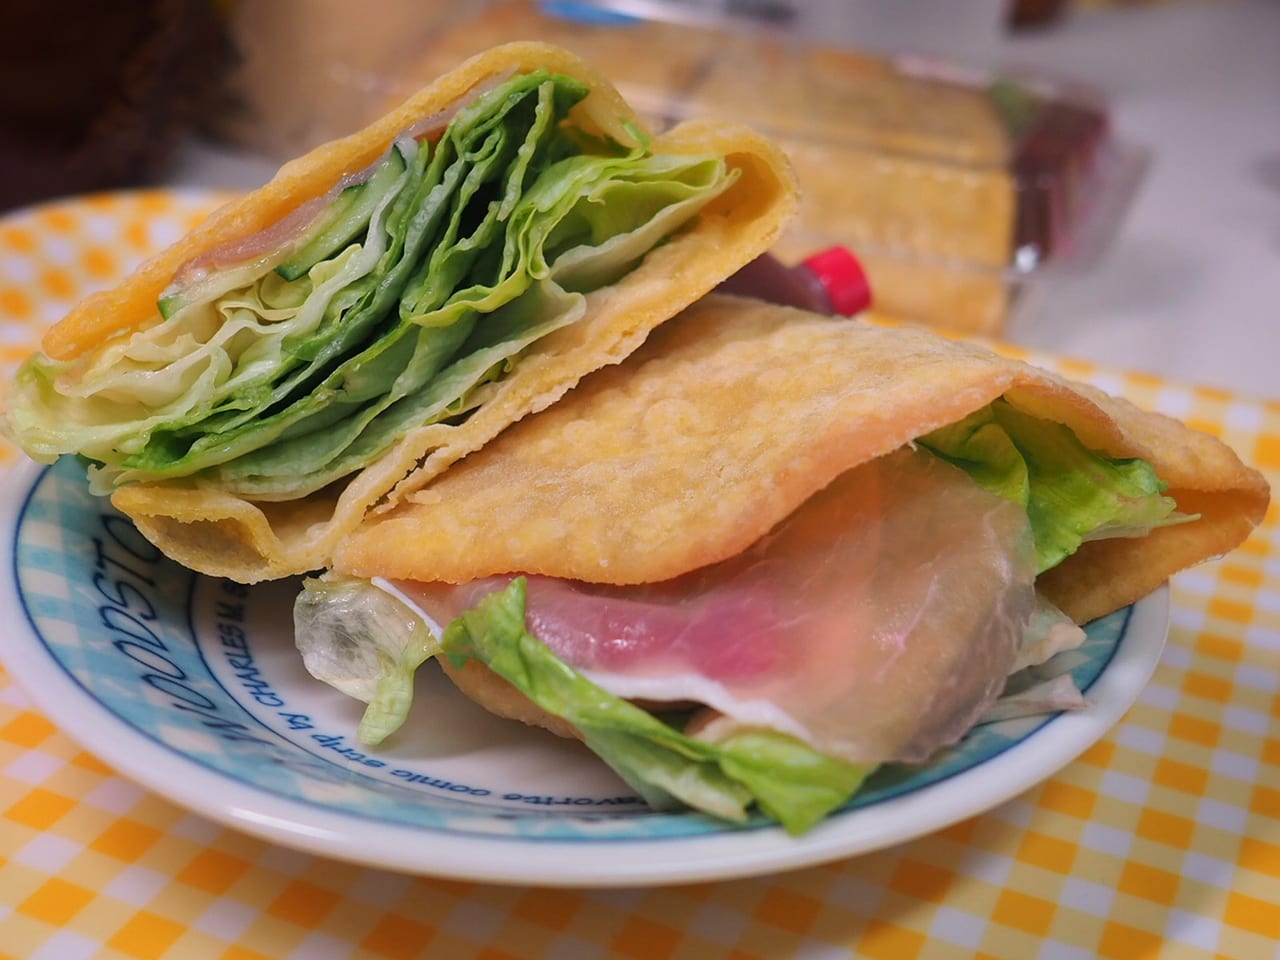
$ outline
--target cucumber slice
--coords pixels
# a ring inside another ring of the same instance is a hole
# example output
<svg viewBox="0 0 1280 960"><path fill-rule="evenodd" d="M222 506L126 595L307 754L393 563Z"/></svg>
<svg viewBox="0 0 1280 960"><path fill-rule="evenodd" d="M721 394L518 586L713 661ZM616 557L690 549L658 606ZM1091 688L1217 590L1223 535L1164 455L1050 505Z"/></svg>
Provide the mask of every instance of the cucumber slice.
<svg viewBox="0 0 1280 960"><path fill-rule="evenodd" d="M286 280L292 281L304 275L316 264L331 257L364 233L381 197L397 182L406 169L406 160L399 148L391 151L369 180L348 187L341 192L330 208L322 217L316 232L293 257L276 267L276 272Z"/></svg>

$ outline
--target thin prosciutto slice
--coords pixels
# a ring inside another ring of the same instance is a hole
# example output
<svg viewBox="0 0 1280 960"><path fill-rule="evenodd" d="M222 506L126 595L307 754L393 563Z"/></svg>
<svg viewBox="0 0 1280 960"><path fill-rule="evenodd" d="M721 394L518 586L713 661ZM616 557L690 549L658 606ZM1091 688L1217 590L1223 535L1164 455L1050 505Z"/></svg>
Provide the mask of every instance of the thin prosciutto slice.
<svg viewBox="0 0 1280 960"><path fill-rule="evenodd" d="M736 728L760 726L796 736L821 752L857 763L920 762L964 734L1000 694L1035 606L1034 555L1026 514L1020 507L981 489L964 472L922 451L903 450L846 473L740 557L667 582L633 587L606 587L542 577L527 578L527 629L567 663L616 696L656 703L698 703L710 708L695 734L714 742ZM507 576L458 585L395 581L394 589L437 623L446 623L510 580Z"/></svg>
<svg viewBox="0 0 1280 960"><path fill-rule="evenodd" d="M217 271L256 260L265 266L275 264L285 259L299 240L305 236L317 219L329 209L346 188L367 182L386 160L385 153L362 169L344 175L322 195L306 200L278 221L246 236L234 238L206 251L180 267L169 287L171 293L203 282ZM476 86L463 98L416 122L396 137L393 143L404 140L437 142L452 120L464 106L513 75L510 70Z"/></svg>

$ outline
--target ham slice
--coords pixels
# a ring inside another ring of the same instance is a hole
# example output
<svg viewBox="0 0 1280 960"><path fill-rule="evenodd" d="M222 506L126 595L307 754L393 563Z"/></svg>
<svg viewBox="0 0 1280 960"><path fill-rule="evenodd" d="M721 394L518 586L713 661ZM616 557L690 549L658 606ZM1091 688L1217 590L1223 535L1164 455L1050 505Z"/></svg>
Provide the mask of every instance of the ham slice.
<svg viewBox="0 0 1280 960"><path fill-rule="evenodd" d="M357 171L345 173L323 194L305 201L272 225L242 237L235 237L204 252L181 266L169 286L169 290L178 290L202 281L214 272L255 260L265 265L282 259L296 240L308 232L317 218L330 208L341 193L349 187L366 182L385 160L385 154ZM412 124L393 140L409 139L437 143L450 123L463 107L512 77L515 71L508 70L478 84L464 96Z"/></svg>
<svg viewBox="0 0 1280 960"><path fill-rule="evenodd" d="M666 582L629 587L601 586L543 577L528 577L526 621L530 631L570 665L616 696L655 703L697 703L712 710L696 735L715 740L741 727L767 727L798 737L824 753L859 763L918 762L961 737L996 699L1015 661L1035 605L1034 556L1026 513L1018 506L983 490L960 470L922 451L904 449L847 472L738 558ZM495 577L460 585L395 581L391 585L433 621L445 624L510 579Z"/></svg>

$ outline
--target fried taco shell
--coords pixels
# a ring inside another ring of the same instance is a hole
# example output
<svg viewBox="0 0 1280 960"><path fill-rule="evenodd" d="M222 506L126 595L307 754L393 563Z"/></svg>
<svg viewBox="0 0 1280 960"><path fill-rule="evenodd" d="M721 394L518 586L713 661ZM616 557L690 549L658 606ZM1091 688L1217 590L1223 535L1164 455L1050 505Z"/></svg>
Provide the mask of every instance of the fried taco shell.
<svg viewBox="0 0 1280 960"><path fill-rule="evenodd" d="M771 143L739 125L700 120L651 139L605 76L564 50L538 43L513 43L471 58L365 129L287 163L269 184L229 204L113 289L91 296L45 334L42 353L22 367L8 398L9 431L38 460L74 452L94 463L92 482L168 555L193 569L250 583L320 568L371 509L403 498L523 417L551 405L586 373L623 360L659 325L770 247L796 206L796 187L787 161ZM385 181L392 186L366 222L386 224L387 249L410 249L420 222L426 250L397 309L387 272L371 268L337 294L310 329L281 334L309 309L297 304L374 247L345 247L338 209L355 209ZM346 318L372 299L391 298L360 340L330 349ZM197 351L216 352L231 372L216 373L214 360L167 393L160 389ZM512 259L534 277L521 295L499 302ZM270 344L291 380L254 377ZM434 327L455 338L448 364L432 355ZM255 347L232 339L232 322L264 332ZM134 417L144 424L139 430L108 435L105 426ZM317 266L303 254L327 242L334 249ZM212 288L220 297L217 315L198 300ZM439 200L433 176L464 199ZM183 395L187 382L214 398L196 402ZM242 287L217 290L220 276L241 276ZM243 291L253 296L253 317L244 319ZM436 164L448 140L459 156ZM502 231L522 216L528 234ZM561 184L571 175L585 182L579 193ZM519 128L505 140L492 132L503 124ZM471 171L500 163L486 179ZM542 227L547 208L562 219ZM140 398L161 390L152 408Z"/></svg>
<svg viewBox="0 0 1280 960"><path fill-rule="evenodd" d="M553 407L527 419L342 540L329 574L306 582L295 609L298 644L311 673L369 704L359 735L375 743L406 720L413 669L433 656L465 694L494 713L582 739L655 807L686 805L737 820L755 805L799 833L841 805L878 765L925 762L989 717L1051 712L1086 705L1056 653L1084 642L1082 624L1145 596L1179 570L1237 547L1262 518L1270 499L1266 481L1216 438L1040 368L919 330L839 320L715 293L660 328L625 363L593 373Z"/></svg>

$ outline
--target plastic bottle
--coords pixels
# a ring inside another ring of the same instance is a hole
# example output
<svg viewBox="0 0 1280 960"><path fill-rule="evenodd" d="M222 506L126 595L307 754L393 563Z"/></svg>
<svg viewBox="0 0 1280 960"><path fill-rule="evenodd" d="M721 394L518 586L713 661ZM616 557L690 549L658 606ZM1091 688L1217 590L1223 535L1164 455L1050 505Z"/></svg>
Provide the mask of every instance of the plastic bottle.
<svg viewBox="0 0 1280 960"><path fill-rule="evenodd" d="M791 267L769 253L757 258L720 285L720 291L751 297L779 304L831 315L852 316L868 308L872 298L868 279L859 261L847 248L836 246L818 252Z"/></svg>

